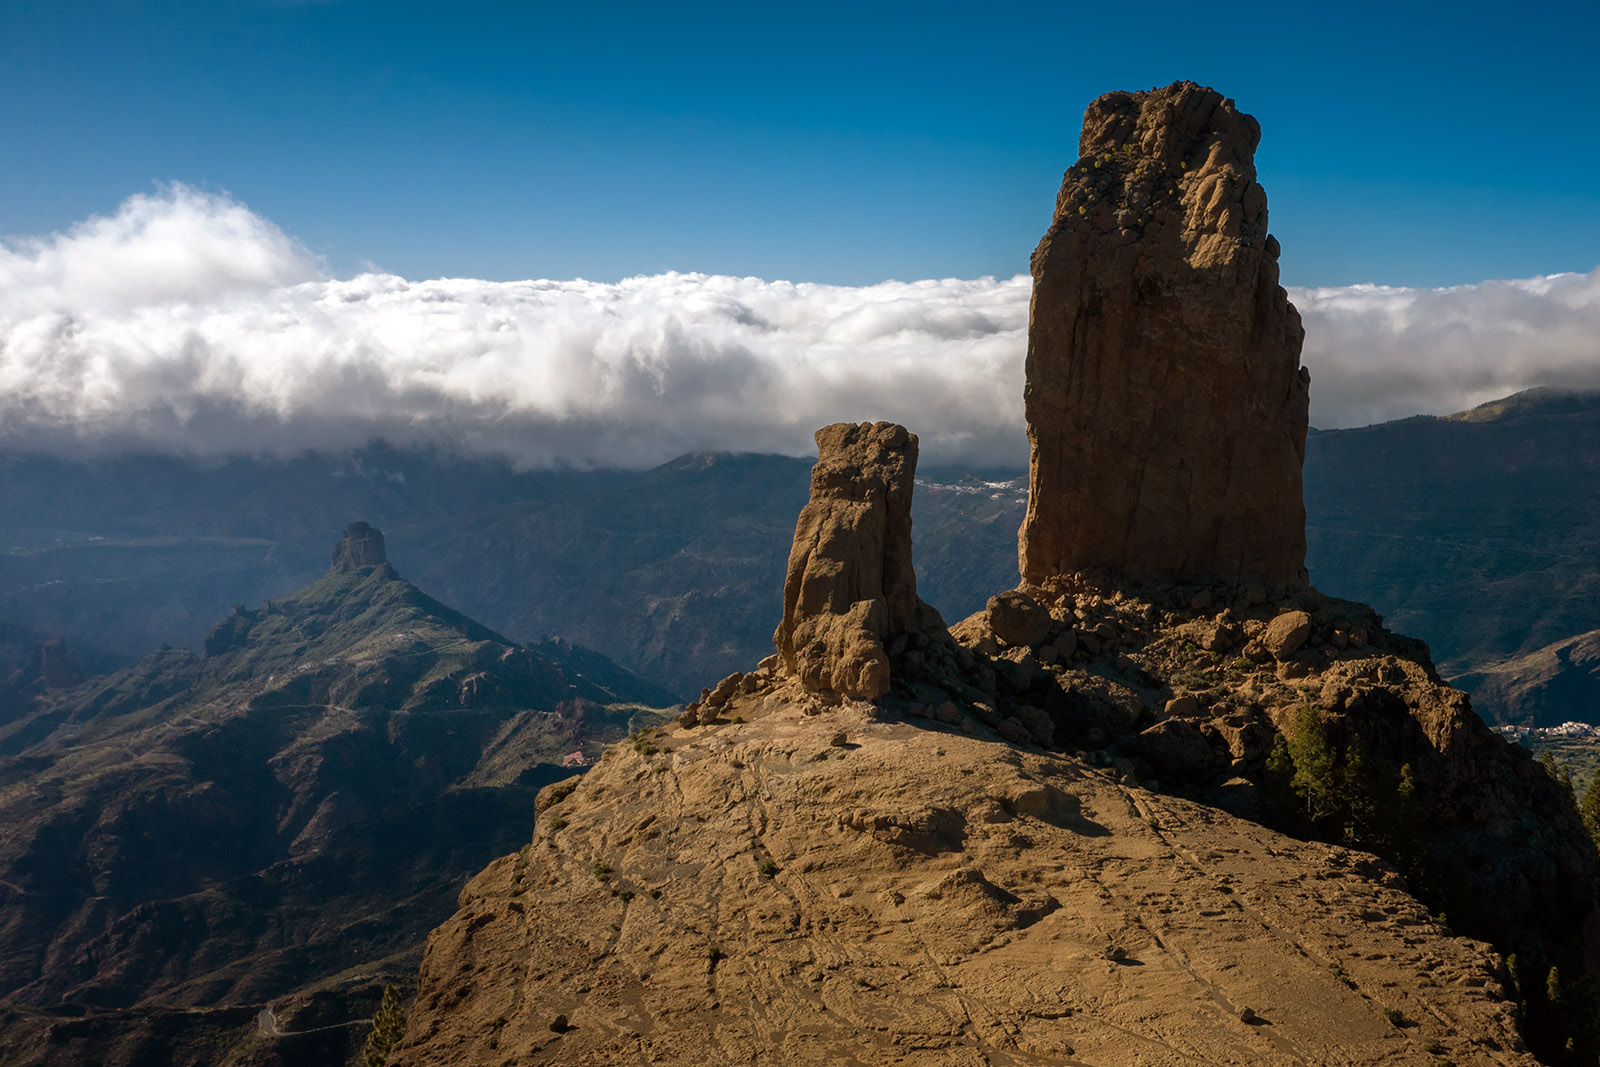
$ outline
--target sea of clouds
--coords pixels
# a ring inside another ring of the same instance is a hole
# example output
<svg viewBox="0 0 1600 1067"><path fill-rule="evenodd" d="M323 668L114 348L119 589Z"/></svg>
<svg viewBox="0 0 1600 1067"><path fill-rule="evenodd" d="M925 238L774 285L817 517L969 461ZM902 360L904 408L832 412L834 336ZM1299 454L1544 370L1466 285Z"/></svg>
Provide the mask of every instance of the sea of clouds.
<svg viewBox="0 0 1600 1067"><path fill-rule="evenodd" d="M507 454L526 464L642 465L701 448L808 453L815 427L839 420L889 419L910 425L933 461L1024 462L1022 378L1030 284L1027 277L929 280L850 287L674 273L616 282L412 280L381 272L331 279L317 256L235 200L173 185L60 233L0 241L0 445L47 448L143 447L199 455L348 447L377 438ZM1432 290L1368 286L1290 290L1308 328L1304 360L1313 373L1312 425L1330 428L1461 409L1535 385L1600 387L1600 274L1600 270Z"/></svg>

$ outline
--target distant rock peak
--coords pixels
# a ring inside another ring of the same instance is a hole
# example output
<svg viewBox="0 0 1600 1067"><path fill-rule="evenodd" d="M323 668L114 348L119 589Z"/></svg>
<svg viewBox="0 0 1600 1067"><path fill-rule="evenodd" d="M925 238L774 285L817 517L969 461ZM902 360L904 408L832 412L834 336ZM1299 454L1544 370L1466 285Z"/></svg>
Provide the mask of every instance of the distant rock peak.
<svg viewBox="0 0 1600 1067"><path fill-rule="evenodd" d="M365 522L357 521L349 524L343 536L334 549L330 573L353 573L387 563L385 540L382 532Z"/></svg>

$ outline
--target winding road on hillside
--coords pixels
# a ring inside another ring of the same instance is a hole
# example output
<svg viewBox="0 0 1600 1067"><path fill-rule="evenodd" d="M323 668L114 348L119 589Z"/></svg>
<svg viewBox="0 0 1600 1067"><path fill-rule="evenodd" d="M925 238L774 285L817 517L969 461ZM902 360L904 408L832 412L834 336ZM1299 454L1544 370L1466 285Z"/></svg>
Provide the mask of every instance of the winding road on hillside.
<svg viewBox="0 0 1600 1067"><path fill-rule="evenodd" d="M280 1038L297 1036L357 1025L370 1024L374 1021L370 1018L354 1019L339 1023L297 1031L283 1031L279 1027L274 1011L268 1006L260 1011L257 1018L258 1025L263 1035L270 1038Z"/></svg>

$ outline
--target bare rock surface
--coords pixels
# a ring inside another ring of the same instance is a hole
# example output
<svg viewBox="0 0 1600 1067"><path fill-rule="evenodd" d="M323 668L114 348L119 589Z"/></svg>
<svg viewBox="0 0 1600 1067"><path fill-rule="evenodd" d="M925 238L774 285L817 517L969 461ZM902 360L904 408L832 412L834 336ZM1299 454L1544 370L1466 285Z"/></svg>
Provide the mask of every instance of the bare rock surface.
<svg viewBox="0 0 1600 1067"><path fill-rule="evenodd" d="M918 440L901 425L882 423L833 424L816 432L819 457L812 473L810 499L799 515L784 588L784 616L773 638L785 668L811 690L867 699L885 696L890 686L889 641L921 630L911 547L911 504Z"/></svg>
<svg viewBox="0 0 1600 1067"><path fill-rule="evenodd" d="M1305 542L1301 481L1308 413L1308 377L1299 364L1303 328L1278 281L1278 242L1267 233L1267 203L1252 163L1260 126L1214 90L1181 81L1160 90L1107 93L1088 106L1080 141L1081 159L1066 173L1050 228L1035 251L1025 397L1031 455L1029 505L1019 546L1022 575L1030 583L1064 572L1101 568L1144 579L1203 575L1283 583L1302 576Z"/></svg>
<svg viewBox="0 0 1600 1067"><path fill-rule="evenodd" d="M1291 610L1276 616L1263 630L1262 641L1268 652L1277 660L1286 660L1300 650L1312 633L1312 621L1310 615L1301 610Z"/></svg>
<svg viewBox="0 0 1600 1067"><path fill-rule="evenodd" d="M1013 646L1036 647L1049 635L1053 622L1048 612L1029 595L1019 590L1010 590L992 596L986 606L985 613L990 630L1002 644Z"/></svg>
<svg viewBox="0 0 1600 1067"><path fill-rule="evenodd" d="M385 540L382 532L365 522L357 521L349 524L342 538L335 546L331 569L331 573L351 573L387 563Z"/></svg>
<svg viewBox="0 0 1600 1067"><path fill-rule="evenodd" d="M390 1060L397 1067L485 1064L801 1064L922 1065L1435 1064L1442 1053L1458 1064L1534 1064L1517 1037L1500 961L1484 944L1452 936L1401 888L1397 874L1372 857L1330 845L1296 842L1212 808L1137 788L1078 760L950 730L924 728L860 703L822 712L793 680L735 699L745 723L655 733L613 750L579 782L546 789L531 846L490 866L462 892L460 911L431 937L405 1039Z"/></svg>

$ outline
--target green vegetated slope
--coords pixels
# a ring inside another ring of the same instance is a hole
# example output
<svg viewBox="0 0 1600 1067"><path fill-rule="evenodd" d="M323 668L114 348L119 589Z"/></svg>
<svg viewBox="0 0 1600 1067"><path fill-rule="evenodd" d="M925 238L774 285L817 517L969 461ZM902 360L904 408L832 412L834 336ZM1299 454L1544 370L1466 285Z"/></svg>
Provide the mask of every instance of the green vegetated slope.
<svg viewBox="0 0 1600 1067"><path fill-rule="evenodd" d="M326 577L255 610L238 609L206 637L206 655L166 648L113 675L46 693L0 727L0 997L14 1005L82 1004L100 1008L250 1004L328 983L370 982L375 973L409 974L428 930L450 912L462 879L527 838L536 789L565 774L560 762L574 751L592 760L605 744L661 717L645 706L665 693L588 651L567 646L522 647L436 601L382 564Z"/></svg>

